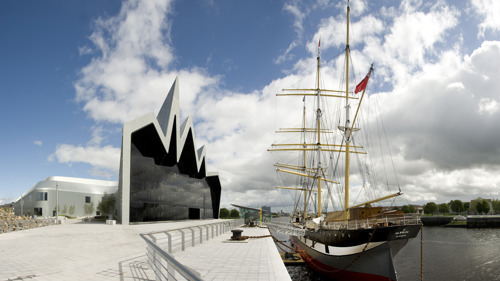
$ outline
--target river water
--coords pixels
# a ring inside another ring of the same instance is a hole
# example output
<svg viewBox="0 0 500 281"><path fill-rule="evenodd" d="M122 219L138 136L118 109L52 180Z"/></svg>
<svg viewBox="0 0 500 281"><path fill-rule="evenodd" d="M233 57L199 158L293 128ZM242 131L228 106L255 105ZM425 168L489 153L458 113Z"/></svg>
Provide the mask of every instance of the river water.
<svg viewBox="0 0 500 281"><path fill-rule="evenodd" d="M491 229L487 228L479 229L432 227L423 227L423 238L423 274L424 280L451 280L455 281L466 280L500 280L500 229ZM416 238L410 241L399 253L394 259L394 263L399 281L420 281L420 233ZM323 278L311 270L305 265L299 266L286 266L293 281L317 281L332 280ZM279 239L287 240L287 235L278 234Z"/></svg>

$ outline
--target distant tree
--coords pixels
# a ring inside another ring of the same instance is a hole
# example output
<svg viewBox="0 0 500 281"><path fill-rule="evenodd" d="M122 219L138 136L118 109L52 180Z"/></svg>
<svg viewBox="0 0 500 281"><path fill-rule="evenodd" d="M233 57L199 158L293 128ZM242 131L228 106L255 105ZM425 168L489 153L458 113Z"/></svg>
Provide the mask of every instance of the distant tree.
<svg viewBox="0 0 500 281"><path fill-rule="evenodd" d="M475 200L475 210L480 214L486 214L488 213L490 209L490 205L489 204L485 199L479 198Z"/></svg>
<svg viewBox="0 0 500 281"><path fill-rule="evenodd" d="M67 206L65 203L62 211L62 214L66 214L67 212Z"/></svg>
<svg viewBox="0 0 500 281"><path fill-rule="evenodd" d="M464 211L464 206L461 200L452 200L450 203L451 210L456 213L459 213Z"/></svg>
<svg viewBox="0 0 500 281"><path fill-rule="evenodd" d="M392 207L392 210L400 210L400 208L396 206Z"/></svg>
<svg viewBox="0 0 500 281"><path fill-rule="evenodd" d="M72 204L69 208L69 214L72 215L74 214L75 210L75 206L73 205Z"/></svg>
<svg viewBox="0 0 500 281"><path fill-rule="evenodd" d="M464 211L469 212L470 210L470 202L464 202L463 205Z"/></svg>
<svg viewBox="0 0 500 281"><path fill-rule="evenodd" d="M492 200L492 207L495 214L496 214L500 213L500 200L496 199Z"/></svg>
<svg viewBox="0 0 500 281"><path fill-rule="evenodd" d="M233 218L239 218L239 211L235 209L232 209L230 212L230 217Z"/></svg>
<svg viewBox="0 0 500 281"><path fill-rule="evenodd" d="M221 208L220 211L220 218L225 218L229 217L230 213L228 209L226 208Z"/></svg>
<svg viewBox="0 0 500 281"><path fill-rule="evenodd" d="M449 213L450 209L447 203L443 203L439 205L438 208L440 213L444 214Z"/></svg>
<svg viewBox="0 0 500 281"><path fill-rule="evenodd" d="M86 215L90 215L94 214L95 209L94 208L94 203L92 202L90 203L85 203L84 206L84 212Z"/></svg>
<svg viewBox="0 0 500 281"><path fill-rule="evenodd" d="M97 209L98 210L104 215L113 215L115 208L116 199L114 194L109 194L111 195L104 194L104 195L100 203L98 204Z"/></svg>
<svg viewBox="0 0 500 281"><path fill-rule="evenodd" d="M415 207L411 205L405 205L400 209L403 210L404 213L416 213L417 211Z"/></svg>
<svg viewBox="0 0 500 281"><path fill-rule="evenodd" d="M437 212L438 211L438 207L437 207L436 203L432 202L428 202L430 203L425 204L423 208L425 214L433 214Z"/></svg>

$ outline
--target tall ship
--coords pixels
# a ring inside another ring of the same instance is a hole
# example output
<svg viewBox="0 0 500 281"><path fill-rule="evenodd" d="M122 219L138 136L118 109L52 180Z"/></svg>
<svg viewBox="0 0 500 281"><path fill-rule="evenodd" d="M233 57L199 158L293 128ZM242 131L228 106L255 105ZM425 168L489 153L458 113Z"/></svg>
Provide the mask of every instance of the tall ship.
<svg viewBox="0 0 500 281"><path fill-rule="evenodd" d="M347 30L345 54L345 69L342 90L331 90L323 87L321 77L320 40L318 46L315 88L285 89L276 96L290 96L302 101L302 107L297 107L300 118L286 118L298 121L299 126L279 129L276 135L288 135L287 142L275 142L269 150L281 155L283 160L275 164L276 170L284 184L276 188L288 189L293 195L294 211L289 224L280 227L288 228L291 244L311 269L336 280L398 280L392 260L409 241L417 236L421 228L420 219L417 214L407 214L374 205L390 201L403 194L398 186L397 191L386 195L380 195L373 190L382 183L377 182L375 173L383 163L380 159L375 162L366 161L364 166L360 157L368 156L368 151L363 144L371 142L360 127L363 108L363 101L369 78L373 69L373 64L364 79L351 89L350 84L350 56L349 37L350 9L348 1L347 10ZM363 191L365 195L364 202L351 204L350 194L354 189L358 195ZM352 162L357 163L359 167L356 171ZM384 141L371 141L380 145ZM375 180L367 179L369 173ZM350 179L357 183L350 185ZM309 115L308 108L313 108Z"/></svg>

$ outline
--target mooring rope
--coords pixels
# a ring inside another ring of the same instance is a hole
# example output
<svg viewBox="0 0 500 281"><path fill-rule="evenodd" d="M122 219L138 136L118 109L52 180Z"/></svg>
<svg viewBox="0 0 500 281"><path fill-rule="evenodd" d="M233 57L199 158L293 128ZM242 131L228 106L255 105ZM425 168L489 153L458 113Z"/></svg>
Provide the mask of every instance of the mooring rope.
<svg viewBox="0 0 500 281"><path fill-rule="evenodd" d="M420 231L421 235L420 252L420 280L423 281L423 223L421 223L421 227Z"/></svg>

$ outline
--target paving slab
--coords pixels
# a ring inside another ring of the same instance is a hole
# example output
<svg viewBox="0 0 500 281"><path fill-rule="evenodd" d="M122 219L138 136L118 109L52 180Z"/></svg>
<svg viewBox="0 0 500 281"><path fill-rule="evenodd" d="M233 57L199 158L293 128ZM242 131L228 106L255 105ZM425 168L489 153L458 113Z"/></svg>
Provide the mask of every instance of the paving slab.
<svg viewBox="0 0 500 281"><path fill-rule="evenodd" d="M79 220L66 220L63 224L0 234L0 281L13 280L99 280L141 281L155 280L154 274L147 261L146 254L146 244L139 234L190 227L223 221L221 220L199 220L125 226L121 225L109 225L99 222L83 222ZM174 253L174 257L200 273L205 280L291 280L271 238L253 239L247 243L222 243L232 235L230 231L193 248L188 248L183 252ZM243 235L266 235L267 229L252 228L256 231L244 229ZM210 260L211 264L205 261Z"/></svg>
<svg viewBox="0 0 500 281"><path fill-rule="evenodd" d="M242 243L240 242L231 242L230 238L233 233L229 232L221 235L203 244L191 248L187 248L185 251L174 253L174 257L183 264L195 270L201 275L202 279L208 281L212 280L216 281L223 280L257 280L261 281L284 280L291 280L286 268L271 237L261 238L251 238ZM238 227L243 230L241 235L254 237L265 236L270 234L267 228L249 227Z"/></svg>

